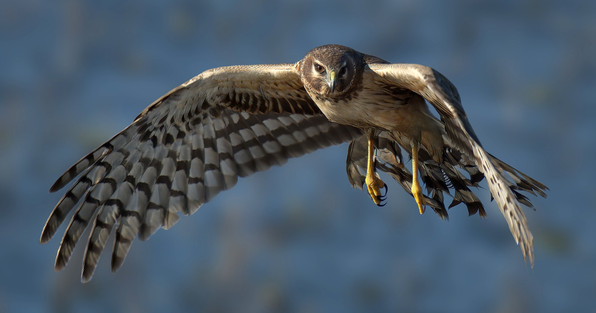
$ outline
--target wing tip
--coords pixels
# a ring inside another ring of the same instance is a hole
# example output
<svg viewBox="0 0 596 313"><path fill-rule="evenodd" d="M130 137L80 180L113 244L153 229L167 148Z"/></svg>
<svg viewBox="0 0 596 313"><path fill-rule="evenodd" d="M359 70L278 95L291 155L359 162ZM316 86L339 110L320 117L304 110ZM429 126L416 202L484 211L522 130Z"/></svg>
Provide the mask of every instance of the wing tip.
<svg viewBox="0 0 596 313"><path fill-rule="evenodd" d="M45 244L49 242L52 239L56 232L60 224L56 226L52 226L52 222L51 224L50 222L52 218L52 214L48 219L48 220L45 224L40 237L39 241L41 244Z"/></svg>
<svg viewBox="0 0 596 313"><path fill-rule="evenodd" d="M91 281L93 277L96 267L97 264L86 264L86 262L85 262L82 269L81 276L81 281L84 285L85 284Z"/></svg>
<svg viewBox="0 0 596 313"><path fill-rule="evenodd" d="M61 248L58 252L54 266L54 270L57 272L61 271L65 268L68 263L69 259L68 257L65 258L61 252L62 251Z"/></svg>
<svg viewBox="0 0 596 313"><path fill-rule="evenodd" d="M63 179L64 174L63 176L62 176L56 180L50 188L49 191L49 193L53 193L58 191L63 188L66 184L68 182L64 182Z"/></svg>
<svg viewBox="0 0 596 313"><path fill-rule="evenodd" d="M40 244L46 244L51 240L53 236L49 234L46 232L46 228L44 226L44 230L43 230L39 240Z"/></svg>
<svg viewBox="0 0 596 313"><path fill-rule="evenodd" d="M524 244L520 245L523 247L521 247L525 263L526 263L527 265L529 260L530 268L532 268L534 267L534 262L535 258L534 257L533 246L531 242L530 242L528 247L524 251Z"/></svg>
<svg viewBox="0 0 596 313"><path fill-rule="evenodd" d="M111 271L112 273L116 273L118 270L123 264L125 260L126 256L125 254L124 257L117 256L117 255L113 253L112 255L111 262Z"/></svg>

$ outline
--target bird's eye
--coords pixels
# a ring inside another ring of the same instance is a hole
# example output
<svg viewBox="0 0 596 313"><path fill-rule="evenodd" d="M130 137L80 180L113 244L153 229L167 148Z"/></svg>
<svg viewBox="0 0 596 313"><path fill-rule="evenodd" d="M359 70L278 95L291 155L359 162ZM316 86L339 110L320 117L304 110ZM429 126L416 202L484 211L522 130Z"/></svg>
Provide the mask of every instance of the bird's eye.
<svg viewBox="0 0 596 313"><path fill-rule="evenodd" d="M315 63L314 66L315 69L318 73L323 74L325 73L325 68L321 65L317 63Z"/></svg>
<svg viewBox="0 0 596 313"><path fill-rule="evenodd" d="M338 74L340 78L341 77L343 76L346 75L347 71L347 67L345 66L341 68Z"/></svg>

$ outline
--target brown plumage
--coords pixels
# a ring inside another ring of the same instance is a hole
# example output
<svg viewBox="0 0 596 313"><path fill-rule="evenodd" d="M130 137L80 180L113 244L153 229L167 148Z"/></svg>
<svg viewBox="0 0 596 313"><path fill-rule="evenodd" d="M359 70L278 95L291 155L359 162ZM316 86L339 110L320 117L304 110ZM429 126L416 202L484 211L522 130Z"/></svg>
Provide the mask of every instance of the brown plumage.
<svg viewBox="0 0 596 313"><path fill-rule="evenodd" d="M467 119L455 87L438 72L421 65L393 64L339 45L328 45L313 49L299 62L292 64L237 66L218 68L206 71L171 91L147 107L129 126L75 164L60 177L49 191L57 191L76 178L74 183L54 209L44 228L40 241L48 243L73 208L80 203L63 237L56 259L55 270L65 267L78 240L89 223L94 222L83 260L82 281L90 280L112 228L116 233L112 256L112 270L116 271L122 264L135 236L145 240L158 229L172 227L178 219L178 211L188 216L222 191L232 188L238 179L269 168L318 149L351 141L347 162L348 179L354 187L367 186L375 203L380 203L377 187L369 181L383 184L375 170L386 172L411 193L420 173L428 194L417 199L422 213L422 205L430 206L443 218L447 218L443 194L453 192L451 206L464 202L470 214L486 215L482 204L470 189L486 176L490 190L524 255L533 262L532 237L519 204L532 205L518 190L545 196L547 187L502 162L483 150ZM415 176L404 165L401 148L417 158ZM441 120L434 118L428 109L425 100L432 104L441 116ZM377 154L374 161L366 146ZM505 177L506 172L514 182Z"/></svg>

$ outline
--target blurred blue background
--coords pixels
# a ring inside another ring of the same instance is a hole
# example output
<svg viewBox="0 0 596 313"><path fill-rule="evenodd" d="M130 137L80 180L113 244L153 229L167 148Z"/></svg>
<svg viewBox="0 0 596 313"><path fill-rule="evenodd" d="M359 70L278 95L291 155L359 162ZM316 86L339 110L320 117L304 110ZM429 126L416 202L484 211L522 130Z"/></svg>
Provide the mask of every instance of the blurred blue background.
<svg viewBox="0 0 596 313"><path fill-rule="evenodd" d="M461 1L245 1L56 1L24 0L0 2L0 253L0 312L154 312L175 311L227 312L586 312L596 309L596 213L595 178L596 1L558 1L525 0ZM237 185L167 231L160 230L147 242L135 241L124 265L115 275L109 271L109 258L105 252L91 283L82 285L79 279L83 248L80 244L64 272L53 272L53 262L65 225L48 245L37 242L46 219L62 193L48 194L49 187L71 164L129 124L143 108L169 90L206 69L225 65L296 62L312 47L335 42L398 63L421 63L439 70L458 87L471 122L487 150L551 187L548 199L531 198L537 210L525 210L535 241L536 262L533 270L526 264L487 188L478 192L487 207L488 218L469 217L463 205L450 210L450 222L443 222L431 211L419 216L414 200L391 181L387 207L375 207L365 192L351 189L345 173L346 145L325 149L240 181Z"/></svg>

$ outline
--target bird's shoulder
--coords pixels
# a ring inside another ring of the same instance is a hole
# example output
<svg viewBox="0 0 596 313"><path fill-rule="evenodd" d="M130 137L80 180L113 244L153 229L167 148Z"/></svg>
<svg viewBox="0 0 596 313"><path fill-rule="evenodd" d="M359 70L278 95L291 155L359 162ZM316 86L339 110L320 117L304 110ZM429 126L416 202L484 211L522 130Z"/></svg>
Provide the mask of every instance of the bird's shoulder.
<svg viewBox="0 0 596 313"><path fill-rule="evenodd" d="M387 64L391 63L379 57L363 53L362 56L363 60L366 65L373 64Z"/></svg>

